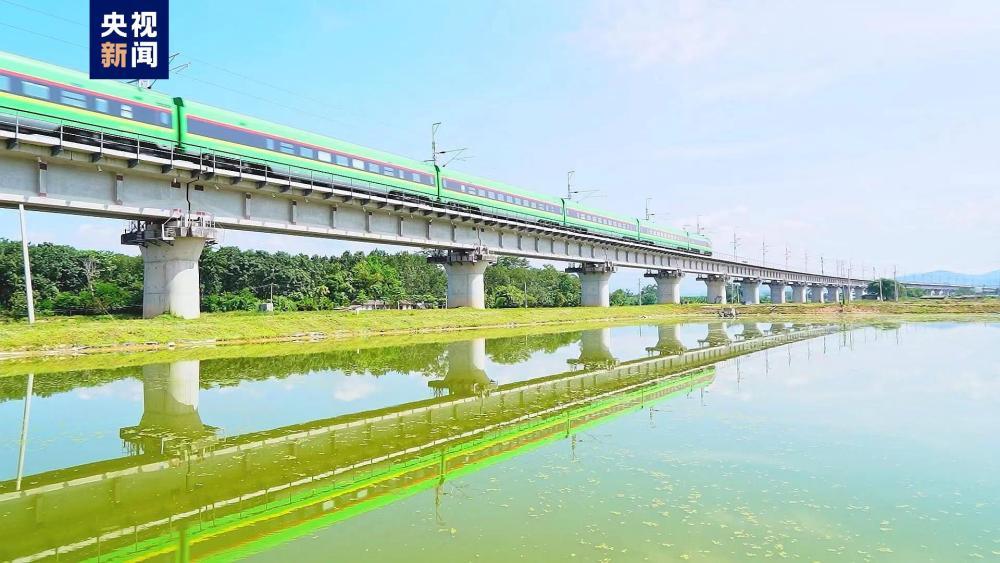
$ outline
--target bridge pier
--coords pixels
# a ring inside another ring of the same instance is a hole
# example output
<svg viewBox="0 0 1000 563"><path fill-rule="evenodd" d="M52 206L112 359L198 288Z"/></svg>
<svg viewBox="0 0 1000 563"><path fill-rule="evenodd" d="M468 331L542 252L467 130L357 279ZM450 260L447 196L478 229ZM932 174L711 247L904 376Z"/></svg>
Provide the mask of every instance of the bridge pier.
<svg viewBox="0 0 1000 563"><path fill-rule="evenodd" d="M496 257L482 250L473 251L451 251L446 254L430 256L427 258L428 262L443 265L447 279L447 308L467 307L477 309L485 309L485 295L484 274L487 267L496 261Z"/></svg>
<svg viewBox="0 0 1000 563"><path fill-rule="evenodd" d="M669 356L681 354L687 350L681 341L679 335L680 324L665 324L657 326L658 340L655 346L647 347L647 352L655 352L661 355Z"/></svg>
<svg viewBox="0 0 1000 563"><path fill-rule="evenodd" d="M647 272L644 277L653 278L657 285L657 303L662 304L670 303L675 304L680 304L680 283L683 276L683 272L679 270L661 270L654 272Z"/></svg>
<svg viewBox="0 0 1000 563"><path fill-rule="evenodd" d="M132 447L135 453L159 451L166 447L172 450L181 450L203 444L216 438L217 428L202 423L198 409L200 388L200 360L188 360L161 364L142 365L143 399L143 414L137 426L122 428L119 436Z"/></svg>
<svg viewBox="0 0 1000 563"><path fill-rule="evenodd" d="M169 314L185 319L194 319L200 317L200 288L199 261L205 245L214 243L219 231L202 219L181 218L168 221L162 224L152 223L136 223L131 230L121 236L121 244L139 246L143 259L144 270L143 285L143 318L150 318L165 314Z"/></svg>
<svg viewBox="0 0 1000 563"><path fill-rule="evenodd" d="M771 282L769 285L771 302L774 304L782 304L786 303L786 298L785 294L786 290L786 285L782 282Z"/></svg>
<svg viewBox="0 0 1000 563"><path fill-rule="evenodd" d="M760 303L760 292L761 280L752 278L745 278L740 281L740 288L742 296L742 303L748 305Z"/></svg>
<svg viewBox="0 0 1000 563"><path fill-rule="evenodd" d="M699 342L712 347L730 344L732 340L727 332L728 326L726 322L720 321L718 322L712 322L708 323L708 331L705 338Z"/></svg>
<svg viewBox="0 0 1000 563"><path fill-rule="evenodd" d="M829 302L835 303L840 301L839 296L840 298L840 288L835 285L829 285L828 288L828 293L827 298Z"/></svg>
<svg viewBox="0 0 1000 563"><path fill-rule="evenodd" d="M611 328L605 328L601 329L585 330L581 332L580 349L580 358L567 360L572 365L581 365L587 368L608 367L618 363L611 351Z"/></svg>
<svg viewBox="0 0 1000 563"><path fill-rule="evenodd" d="M825 287L821 285L812 285L811 288L811 301L815 303L824 303L824 295Z"/></svg>
<svg viewBox="0 0 1000 563"><path fill-rule="evenodd" d="M792 303L807 303L807 292L808 286L802 283L792 283Z"/></svg>
<svg viewBox="0 0 1000 563"><path fill-rule="evenodd" d="M608 263L597 264L591 263L584 263L579 266L570 267L564 270L568 273L577 273L581 282L581 305L595 307L610 307L610 300L609 281L612 274L615 270L615 265Z"/></svg>
<svg viewBox="0 0 1000 563"><path fill-rule="evenodd" d="M727 277L723 275L711 274L705 276L696 278L700 281L705 281L707 288L707 302L713 304L723 304L727 303L726 291Z"/></svg>
<svg viewBox="0 0 1000 563"><path fill-rule="evenodd" d="M743 329L740 335L741 339L745 340L762 337L763 335L757 322L742 322Z"/></svg>
<svg viewBox="0 0 1000 563"><path fill-rule="evenodd" d="M447 371L444 379L428 381L428 386L435 390L435 394L444 395L446 390L448 395L463 396L469 396L478 395L485 392L496 384L486 375L486 338L477 338L471 340L454 342L447 345Z"/></svg>

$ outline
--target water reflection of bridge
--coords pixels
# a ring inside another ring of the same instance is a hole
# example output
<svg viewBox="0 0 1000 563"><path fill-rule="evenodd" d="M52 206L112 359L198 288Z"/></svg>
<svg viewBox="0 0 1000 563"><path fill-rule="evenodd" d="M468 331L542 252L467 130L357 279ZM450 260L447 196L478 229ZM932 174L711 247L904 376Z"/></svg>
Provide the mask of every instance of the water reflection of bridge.
<svg viewBox="0 0 1000 563"><path fill-rule="evenodd" d="M18 491L14 481L0 483L0 560L65 555L75 559L154 537L190 523L242 514L252 507L265 507L278 496L292 495L404 464L514 425L540 420L595 401L674 380L680 372L750 352L824 334L831 328L794 330L782 334L618 363L612 366L551 375L517 383L483 388L485 343L482 339L448 345L449 367L441 385L451 395L234 437L218 437L214 428L204 425L198 410L198 361L143 367L144 413L138 425L120 430L122 436L141 455L108 460L24 477ZM581 351L581 357L600 358L609 347L609 332L598 330L580 339L596 347ZM662 341L670 341L673 329L664 329ZM335 510L343 498L318 511Z"/></svg>

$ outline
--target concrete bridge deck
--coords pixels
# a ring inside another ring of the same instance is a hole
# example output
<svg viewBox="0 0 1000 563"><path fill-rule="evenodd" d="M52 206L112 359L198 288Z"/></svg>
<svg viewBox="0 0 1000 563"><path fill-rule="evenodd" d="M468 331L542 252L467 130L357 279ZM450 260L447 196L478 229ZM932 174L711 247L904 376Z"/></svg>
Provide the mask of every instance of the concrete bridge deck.
<svg viewBox="0 0 1000 563"><path fill-rule="evenodd" d="M608 278L618 267L644 269L658 284L660 302L679 302L679 278L693 274L706 282L710 302L727 302L726 282L740 281L744 302L758 302L760 283L769 283L776 302L784 302L786 286L809 288L817 301L854 297L868 283L864 279L801 271L789 268L671 250L646 243L535 222L525 217L500 213L483 206L477 209L462 208L401 194L379 184L305 170L280 175L252 174L246 166L222 167L220 159L183 159L172 153L129 152L102 139L68 141L57 133L27 132L17 125L22 116L0 113L0 118L14 124L10 130L0 130L6 149L0 149L0 205L34 210L144 221L122 237L123 243L140 245L146 261L144 315L153 316L166 312L188 318L199 315L197 261L202 246L217 239L222 228L329 238L438 250L449 279L449 306L483 307L482 271L499 255L567 262L582 279L584 305L608 306ZM791 300L805 302L805 292L792 291Z"/></svg>

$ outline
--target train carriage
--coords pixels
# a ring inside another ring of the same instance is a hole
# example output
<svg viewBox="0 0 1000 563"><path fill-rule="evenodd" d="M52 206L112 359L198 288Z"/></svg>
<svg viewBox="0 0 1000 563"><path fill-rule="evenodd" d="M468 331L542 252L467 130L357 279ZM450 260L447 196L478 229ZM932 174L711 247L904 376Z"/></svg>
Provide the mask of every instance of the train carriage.
<svg viewBox="0 0 1000 563"><path fill-rule="evenodd" d="M616 214L609 212L588 207L571 200L567 200L565 208L565 217L566 225L584 230L606 234L634 241L639 240L636 218Z"/></svg>
<svg viewBox="0 0 1000 563"><path fill-rule="evenodd" d="M561 198L548 196L449 169L436 171L432 165L184 99L114 81L91 80L84 74L0 51L0 129L18 127L27 132L57 133L65 140L108 145L157 154L168 151L178 158L207 159L217 167L236 167L246 171L393 194L399 197L443 202L448 205L653 244L688 252L711 254L711 244L707 237L604 211Z"/></svg>
<svg viewBox="0 0 1000 563"><path fill-rule="evenodd" d="M445 201L457 202L486 211L500 212L507 215L525 217L542 222L557 225L564 225L562 199L538 194L499 182L475 177L448 169L443 169L441 175L441 198Z"/></svg>
<svg viewBox="0 0 1000 563"><path fill-rule="evenodd" d="M397 156L274 123L183 99L183 109L181 140L185 151L191 153L208 151L222 160L231 156L259 161L266 164L270 172L370 189L423 197L429 199L437 195L436 180L433 168L426 163Z"/></svg>
<svg viewBox="0 0 1000 563"><path fill-rule="evenodd" d="M105 132L114 141L135 146L135 139L122 133L139 136L147 146L171 147L177 142L177 113L172 99L165 94L117 82L90 80L85 74L10 54L0 53L0 124L8 128L15 124L32 129L61 132L66 140L84 141Z"/></svg>

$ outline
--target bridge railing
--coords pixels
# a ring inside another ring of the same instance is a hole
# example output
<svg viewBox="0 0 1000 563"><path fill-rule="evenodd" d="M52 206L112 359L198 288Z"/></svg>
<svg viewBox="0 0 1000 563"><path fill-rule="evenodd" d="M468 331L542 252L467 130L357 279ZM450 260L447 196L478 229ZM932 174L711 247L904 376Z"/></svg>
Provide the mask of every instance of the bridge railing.
<svg viewBox="0 0 1000 563"><path fill-rule="evenodd" d="M336 188L363 197L374 195L411 199L460 211L475 212L499 218L539 224L538 217L480 202L473 205L433 201L429 193L376 181L359 179L323 170L301 166L294 166L262 158L248 159L236 153L223 151L193 143L185 143L185 150L179 150L171 137L174 129L164 131L165 138L94 125L80 121L57 118L39 113L0 107L0 131L13 132L13 138L8 138L8 147L12 147L27 135L42 135L57 139L58 143L52 146L53 155L62 152L65 142L95 148L94 157L98 158L107 150L134 155L135 162L145 155L158 159L167 171L182 162L194 172L207 174L222 170L246 179L276 183L295 182L308 187ZM714 251L712 257L756 267L765 267L777 270L792 270L809 274L848 277L846 273L821 272L802 263L765 263L751 258ZM653 245L648 242L601 232L578 230L606 239ZM553 224L557 228L573 231L578 229L572 226Z"/></svg>
<svg viewBox="0 0 1000 563"><path fill-rule="evenodd" d="M168 169L182 162L204 173L224 170L250 180L260 180L273 183L296 182L309 187L325 187L356 192L361 196L376 195L387 196L391 195L404 199L409 197L415 200L460 211L477 212L506 219L538 223L538 217L482 202L467 205L433 201L435 194L377 181L365 180L304 166L294 166L263 158L248 159L239 154L188 142L182 151L170 139L99 126L79 121L56 118L43 114L0 107L0 129L15 133L9 143L17 143L26 135L42 135L57 138L59 143L53 146L53 154L61 151L65 142L95 148L97 156L109 149L135 155L135 161L143 155L161 159ZM631 239L600 233L591 233L601 237L627 241Z"/></svg>

